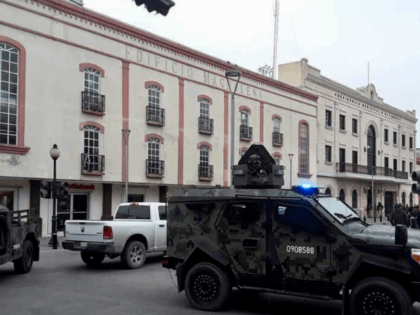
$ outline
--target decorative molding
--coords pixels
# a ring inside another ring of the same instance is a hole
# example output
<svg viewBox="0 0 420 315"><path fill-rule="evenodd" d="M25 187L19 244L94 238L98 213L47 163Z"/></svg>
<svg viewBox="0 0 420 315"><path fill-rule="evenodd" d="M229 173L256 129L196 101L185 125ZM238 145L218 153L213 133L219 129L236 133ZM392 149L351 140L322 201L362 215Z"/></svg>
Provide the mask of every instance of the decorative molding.
<svg viewBox="0 0 420 315"><path fill-rule="evenodd" d="M155 86L159 87L161 92L164 93L164 86L161 84L155 81L146 81L145 83L145 87L146 89L150 88L151 85L155 85Z"/></svg>
<svg viewBox="0 0 420 315"><path fill-rule="evenodd" d="M99 66L96 65L91 63L82 63L80 64L79 65L79 71L84 72L84 69L87 68L91 68L96 70L100 72L101 77L103 77L105 76L105 72L104 69Z"/></svg>
<svg viewBox="0 0 420 315"><path fill-rule="evenodd" d="M276 157L280 157L281 160L282 158L282 154L279 152L275 152L271 154L273 155L271 156Z"/></svg>
<svg viewBox="0 0 420 315"><path fill-rule="evenodd" d="M241 105L243 106L239 106L239 112L246 111L251 115L252 113L251 114L251 109L247 106Z"/></svg>
<svg viewBox="0 0 420 315"><path fill-rule="evenodd" d="M201 146L205 145L205 146L209 147L209 150L212 151L212 144L208 143L210 142L203 141L198 143L197 144L197 149L201 149Z"/></svg>
<svg viewBox="0 0 420 315"><path fill-rule="evenodd" d="M25 147L10 145L0 145L0 153L14 154L23 155L27 154L30 149L30 147Z"/></svg>
<svg viewBox="0 0 420 315"><path fill-rule="evenodd" d="M210 105L214 104L213 103L212 98L206 95L205 95L201 94L203 95L198 95L197 97L197 101L202 101L200 100L204 99L208 100Z"/></svg>
<svg viewBox="0 0 420 315"><path fill-rule="evenodd" d="M160 143L163 144L164 144L164 139L163 137L159 135L154 133L149 133L151 134L146 134L144 140L145 138L145 142L148 142L150 138L155 138L159 139Z"/></svg>
<svg viewBox="0 0 420 315"><path fill-rule="evenodd" d="M84 121L79 123L79 130L83 130L85 126L93 126L99 129L101 134L104 134L105 127L101 124L97 122L93 121Z"/></svg>
<svg viewBox="0 0 420 315"><path fill-rule="evenodd" d="M273 114L272 116L272 120L277 119L279 119L282 123L282 117L281 116L277 114Z"/></svg>

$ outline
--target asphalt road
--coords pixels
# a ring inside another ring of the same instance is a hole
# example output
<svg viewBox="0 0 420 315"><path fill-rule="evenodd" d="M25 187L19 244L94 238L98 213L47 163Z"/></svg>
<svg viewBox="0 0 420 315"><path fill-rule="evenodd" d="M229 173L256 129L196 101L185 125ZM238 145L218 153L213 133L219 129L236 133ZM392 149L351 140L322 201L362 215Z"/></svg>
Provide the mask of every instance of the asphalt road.
<svg viewBox="0 0 420 315"><path fill-rule="evenodd" d="M143 268L136 270L127 270L123 268L119 259L106 259L99 268L89 268L81 261L79 253L60 249L55 251L46 246L41 246L41 260L35 263L30 274L20 275L15 274L11 263L0 266L0 313L18 315L44 315L48 314L71 315L89 314L93 315L142 314L212 314L207 312L201 312L194 309L189 305L184 292L178 293L174 285L175 275L172 271L172 279L168 270L161 267L161 254L150 254ZM339 315L341 311L341 303L337 301L322 301L261 293L259 294L245 295L235 289L231 300L226 309L219 313L234 314L283 314ZM415 308L415 314L420 314L420 304L416 303Z"/></svg>

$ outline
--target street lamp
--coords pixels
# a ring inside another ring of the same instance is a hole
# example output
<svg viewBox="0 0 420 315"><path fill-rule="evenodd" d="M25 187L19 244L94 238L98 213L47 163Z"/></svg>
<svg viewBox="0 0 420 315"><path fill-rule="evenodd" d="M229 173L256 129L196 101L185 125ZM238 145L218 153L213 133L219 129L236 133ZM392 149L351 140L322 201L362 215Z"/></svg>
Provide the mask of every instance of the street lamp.
<svg viewBox="0 0 420 315"><path fill-rule="evenodd" d="M125 202L128 202L128 141L129 135L131 131L130 129L122 129L123 137L125 144L125 167L125 180L126 178L125 185Z"/></svg>
<svg viewBox="0 0 420 315"><path fill-rule="evenodd" d="M292 162L294 154L288 154L290 162L290 189L292 189Z"/></svg>
<svg viewBox="0 0 420 315"><path fill-rule="evenodd" d="M50 151L50 155L54 162L53 179L52 191L53 193L53 206L52 227L52 241L53 249L57 249L58 247L57 232L57 222L56 203L57 195L56 174L56 161L60 156L60 151L55 143Z"/></svg>
<svg viewBox="0 0 420 315"><path fill-rule="evenodd" d="M234 163L234 146L235 136L234 138L235 130L235 109L234 96L236 92L240 78L241 74L242 73L238 70L227 70L225 74L230 92L231 92L231 168L233 167ZM236 79L235 84L233 91L232 90L229 79Z"/></svg>

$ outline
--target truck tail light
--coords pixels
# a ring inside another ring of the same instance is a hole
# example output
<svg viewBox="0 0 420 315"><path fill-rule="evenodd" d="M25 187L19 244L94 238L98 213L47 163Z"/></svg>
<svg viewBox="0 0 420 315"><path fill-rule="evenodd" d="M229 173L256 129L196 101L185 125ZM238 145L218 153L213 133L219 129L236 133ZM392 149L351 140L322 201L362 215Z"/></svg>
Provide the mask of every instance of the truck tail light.
<svg viewBox="0 0 420 315"><path fill-rule="evenodd" d="M108 226L104 226L103 229L103 239L113 239L113 234L112 227Z"/></svg>
<svg viewBox="0 0 420 315"><path fill-rule="evenodd" d="M419 264L420 264L420 249L413 249L415 248L411 249L411 256L413 260Z"/></svg>

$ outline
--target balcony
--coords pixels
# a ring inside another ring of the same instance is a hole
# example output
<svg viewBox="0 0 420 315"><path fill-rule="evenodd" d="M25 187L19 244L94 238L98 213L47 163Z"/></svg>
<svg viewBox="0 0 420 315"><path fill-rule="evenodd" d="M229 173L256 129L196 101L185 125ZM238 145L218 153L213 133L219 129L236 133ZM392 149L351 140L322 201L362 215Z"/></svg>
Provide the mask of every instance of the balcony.
<svg viewBox="0 0 420 315"><path fill-rule="evenodd" d="M152 107L150 106L146 106L146 120L147 124L152 125L162 126L165 125L165 110L161 108Z"/></svg>
<svg viewBox="0 0 420 315"><path fill-rule="evenodd" d="M241 125L240 128L240 140L250 142L248 141L252 141L253 135L253 131L252 127L247 126L245 125Z"/></svg>
<svg viewBox="0 0 420 315"><path fill-rule="evenodd" d="M203 164L199 164L198 167L198 179L201 181L209 181L213 180L213 165Z"/></svg>
<svg viewBox="0 0 420 315"><path fill-rule="evenodd" d="M105 170L105 156L103 155L98 155L82 153L81 156L81 173L85 175L100 176L104 174Z"/></svg>
<svg viewBox="0 0 420 315"><path fill-rule="evenodd" d="M394 177L394 178L408 180L408 173L406 172L393 170L389 168L381 167L373 167L364 165L360 165L348 163L336 163L336 171L339 173L350 173L368 175L373 175L377 176Z"/></svg>
<svg viewBox="0 0 420 315"><path fill-rule="evenodd" d="M283 134L278 132L273 132L272 135L272 145L278 147L282 147L283 145Z"/></svg>
<svg viewBox="0 0 420 315"><path fill-rule="evenodd" d="M85 91L82 91L82 101L81 106L82 112L101 116L105 114L105 96L100 94L93 93Z"/></svg>
<svg viewBox="0 0 420 315"><path fill-rule="evenodd" d="M147 159L146 162L146 176L152 178L162 178L164 177L165 167L165 161L161 160L151 160Z"/></svg>
<svg viewBox="0 0 420 315"><path fill-rule="evenodd" d="M213 134L214 131L213 120L206 117L199 117L198 120L198 129L200 133L207 134Z"/></svg>

